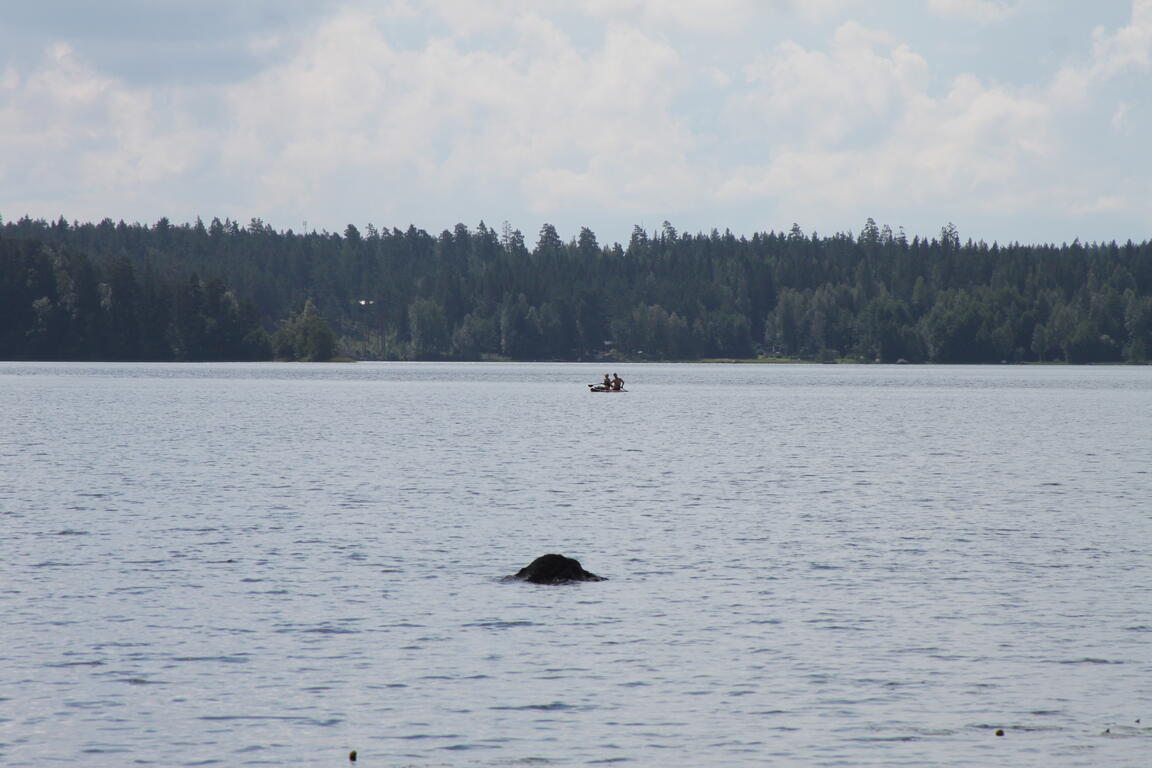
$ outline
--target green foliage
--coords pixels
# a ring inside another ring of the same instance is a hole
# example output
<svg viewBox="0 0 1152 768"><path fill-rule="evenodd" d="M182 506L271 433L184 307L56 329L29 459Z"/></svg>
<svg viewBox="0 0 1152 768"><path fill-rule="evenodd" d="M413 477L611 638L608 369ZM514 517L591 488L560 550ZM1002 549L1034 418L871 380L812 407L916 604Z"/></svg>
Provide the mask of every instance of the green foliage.
<svg viewBox="0 0 1152 768"><path fill-rule="evenodd" d="M348 226L340 233L277 232L258 219L175 225L164 218L154 225L54 223L25 219L0 225L0 356L87 359L251 359L273 355L289 359L326 359L337 352L381 359L597 359L603 356L660 359L734 358L761 355L817 360L845 359L950 363L1059 360L1069 362L1148 361L1152 351L1152 244L993 245L961 241L957 227L948 223L934 239L911 238L869 218L858 237L843 233L821 237L798 227L739 238L731 233L685 234L666 221L655 232L636 226L626 244L602 245L587 227L566 244L552 225L544 223L531 250L519 230L458 224L434 237L423 230ZM288 317L272 337L275 319Z"/></svg>
<svg viewBox="0 0 1152 768"><path fill-rule="evenodd" d="M443 307L432 299L419 298L412 303L408 312L410 328L411 358L419 360L435 360L443 358L448 354L450 346L449 328Z"/></svg>
<svg viewBox="0 0 1152 768"><path fill-rule="evenodd" d="M319 362L331 360L336 350L336 341L335 334L320 315L314 303L308 299L301 311L282 324L271 343L276 359L310 362Z"/></svg>
<svg viewBox="0 0 1152 768"><path fill-rule="evenodd" d="M100 265L68 245L44 244L35 240L0 238L0 359L165 361L176 360L257 360L270 358L270 345L251 303L241 301L217 278L202 283L194 274L182 280L158 279L147 262L140 277L131 262L120 255Z"/></svg>

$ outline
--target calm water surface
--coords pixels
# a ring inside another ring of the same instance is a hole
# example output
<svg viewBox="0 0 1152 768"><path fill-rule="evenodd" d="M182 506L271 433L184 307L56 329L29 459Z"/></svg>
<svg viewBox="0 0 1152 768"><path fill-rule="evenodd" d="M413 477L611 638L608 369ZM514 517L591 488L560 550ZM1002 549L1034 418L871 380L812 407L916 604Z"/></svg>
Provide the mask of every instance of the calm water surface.
<svg viewBox="0 0 1152 768"><path fill-rule="evenodd" d="M1152 368L643 365L619 368L629 393L589 395L604 366L487 364L223 365L0 364L0 765L345 765L352 748L365 766L764 766L1148 766L1152 760ZM542 553L574 555L609 581L552 588L498 581Z"/></svg>

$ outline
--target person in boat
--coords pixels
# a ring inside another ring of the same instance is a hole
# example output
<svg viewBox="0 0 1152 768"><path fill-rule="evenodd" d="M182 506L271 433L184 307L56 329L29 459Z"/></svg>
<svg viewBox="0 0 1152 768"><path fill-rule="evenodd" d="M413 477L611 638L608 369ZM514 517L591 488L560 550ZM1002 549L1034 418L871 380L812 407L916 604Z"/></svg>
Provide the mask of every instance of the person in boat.
<svg viewBox="0 0 1152 768"><path fill-rule="evenodd" d="M616 373L612 373L611 388L615 391L619 391L623 389L624 381Z"/></svg>
<svg viewBox="0 0 1152 768"><path fill-rule="evenodd" d="M612 389L612 381L609 374L605 373L602 385L605 389Z"/></svg>

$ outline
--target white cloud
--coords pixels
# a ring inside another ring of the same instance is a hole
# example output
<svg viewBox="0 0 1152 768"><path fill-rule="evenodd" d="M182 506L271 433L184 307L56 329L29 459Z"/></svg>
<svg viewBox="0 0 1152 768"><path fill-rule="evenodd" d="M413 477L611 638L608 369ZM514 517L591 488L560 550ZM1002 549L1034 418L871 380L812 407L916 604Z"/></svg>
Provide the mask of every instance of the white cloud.
<svg viewBox="0 0 1152 768"><path fill-rule="evenodd" d="M698 0L584 0L583 8L591 17L607 19L624 19L644 25L671 25L693 30L719 31L740 29L758 14L764 4L753 0L711 0L705 3Z"/></svg>
<svg viewBox="0 0 1152 768"><path fill-rule="evenodd" d="M1083 66L1066 66L1057 72L1050 87L1050 92L1053 98L1065 103L1074 104L1086 99L1094 85L1131 71L1146 73L1152 69L1152 0L1133 0L1130 20L1127 25L1109 34L1102 26L1092 31L1093 53L1090 62Z"/></svg>
<svg viewBox="0 0 1152 768"><path fill-rule="evenodd" d="M132 88L94 71L78 58L70 45L62 43L51 46L37 68L22 76L9 68L0 95L0 142L6 158L0 168L0 182L6 188L30 195L75 196L95 206L106 192L131 196L131 190L177 177L188 169L196 153L197 136L178 116L163 113L155 104L160 95Z"/></svg>
<svg viewBox="0 0 1152 768"><path fill-rule="evenodd" d="M853 130L889 114L911 95L922 90L927 74L927 63L906 46L896 44L884 33L850 22L836 29L830 52L805 49L794 42L783 43L772 55L757 57L745 71L749 87L745 101L765 122L765 128L777 131L784 125L804 136L807 143L821 144L843 140Z"/></svg>
<svg viewBox="0 0 1152 768"><path fill-rule="evenodd" d="M844 18L849 11L861 7L866 7L866 3L861 0L789 0L790 9L799 17L812 24L826 23Z"/></svg>
<svg viewBox="0 0 1152 768"><path fill-rule="evenodd" d="M1117 105L1113 113L1111 123L1113 131L1118 134L1126 133L1130 130L1129 119L1131 108L1131 104L1126 101L1120 101Z"/></svg>
<svg viewBox="0 0 1152 768"><path fill-rule="evenodd" d="M823 24L844 18L848 11L867 6L865 0L711 0L707 3L700 0L583 0L582 6L585 12L594 18L611 19L625 19L643 27L677 27L694 32L736 32L747 31L750 25L770 20L776 24L785 23L794 17L811 24Z"/></svg>
<svg viewBox="0 0 1152 768"><path fill-rule="evenodd" d="M1034 88L1006 64L977 70L950 57L948 26L928 18L929 11L984 23L1025 24L1033 5L937 0L902 18L855 0L583 0L576 4L553 0L349 0L315 24L262 27L235 44L251 64L210 89L166 77L129 79L110 76L80 40L54 46L34 61L14 55L0 69L0 213L75 216L258 215L279 227L306 218L321 227L384 218L387 224L443 226L454 221L531 217L563 224L676 219L680 212L700 217L688 227L725 225L730 211L750 211L736 229L778 214L795 221L797 206L824 222L859 221L880 203L890 210L975 211L1032 211L1033 218L1108 215L1152 216L1148 161L1139 143L1152 60L1152 0L1134 0L1130 20L1117 30L1060 29L1085 49L1082 62L1049 71L1046 87ZM845 20L846 12L870 7L868 25Z"/></svg>
<svg viewBox="0 0 1152 768"><path fill-rule="evenodd" d="M485 0L481 3L474 0L419 0L420 10L413 9L410 0L404 0L390 10L393 16L419 19L421 12L430 13L450 30L453 36L462 38L498 32L516 24L518 20L530 15L548 15L563 6L556 0ZM364 6L368 9L374 9L374 4L370 2Z"/></svg>
<svg viewBox="0 0 1152 768"><path fill-rule="evenodd" d="M1094 52L1093 71L1100 76L1109 77L1133 69L1145 72L1149 71L1152 54L1152 0L1133 0L1131 18L1129 24L1112 34L1108 34L1101 27L1093 31Z"/></svg>
<svg viewBox="0 0 1152 768"><path fill-rule="evenodd" d="M1076 200L1069 206L1076 215L1089 215L1105 213L1121 213L1133 211L1133 202L1131 198L1121 195L1104 195L1098 197L1094 197L1082 202Z"/></svg>
<svg viewBox="0 0 1152 768"><path fill-rule="evenodd" d="M928 0L928 6L931 11L943 17L966 19L984 25L1002 22L1016 13L1016 7L1000 0Z"/></svg>
<svg viewBox="0 0 1152 768"><path fill-rule="evenodd" d="M882 200L891 205L919 205L925 202L983 198L999 186L1020 178L1025 169L1054 151L1050 130L1051 109L1034 97L1004 87L987 85L971 75L957 76L947 94L937 99L928 92L928 62L906 47L853 23L838 28L829 53L806 50L795 44L782 45L771 59L761 60L750 76L752 84L766 86L760 95L766 127L771 126L777 114L799 116L802 124L793 133L804 138L776 148L767 164L740 167L717 191L719 198L730 201L760 197L780 198L814 204L821 201L848 212ZM843 138L879 120L874 139L845 143Z"/></svg>
<svg viewBox="0 0 1152 768"><path fill-rule="evenodd" d="M773 146L765 162L736 167L715 192L728 205L756 200L773 201L822 217L857 215L878 203L897 210L955 208L997 216L1042 212L1073 220L1106 215L1147 215L1152 209L1151 185L1135 183L1148 163L1142 152L1131 158L1135 165L1121 169L1090 160L1098 151L1065 128L1073 124L1088 126L1086 114L1099 110L1085 101L1097 86L1124 75L1138 76L1146 88L1152 42L1152 0L1134 0L1131 21L1116 32L1095 31L1092 60L1085 66L1064 68L1055 73L1048 87L1037 89L984 80L964 72L954 76L946 94L933 93L929 60L881 33L853 24L843 24L823 51L787 42L749 67L747 101L758 106L759 126ZM1132 136L1132 102L1122 99L1115 103L1111 124L1115 137ZM1065 183L1068 173L1079 173L1078 184Z"/></svg>
<svg viewBox="0 0 1152 768"><path fill-rule="evenodd" d="M1054 148L1050 135L1051 110L1035 98L997 86L986 86L974 77L965 75L957 78L947 96L941 100L922 98L904 117L889 145L889 153L896 155L910 148L914 166L918 172L930 174L939 193L946 193L954 189L1000 183L1018 179L1021 171L1033 161L1048 156Z"/></svg>
<svg viewBox="0 0 1152 768"><path fill-rule="evenodd" d="M371 175L380 180L375 192L384 202L412 194L448 194L454 187L480 194L495 182L519 188L540 214L570 204L628 207L640 198L670 204L693 187L683 159L694 140L670 113L680 59L672 48L625 24L608 24L600 49L582 53L559 28L539 14L523 13L511 23L517 43L501 53L469 51L451 39L431 40L421 49L399 51L389 46L371 13L349 12L329 22L295 58L234 89L229 100L236 119L227 158L259 174L262 194L284 206L312 207L326 189L315 181Z"/></svg>

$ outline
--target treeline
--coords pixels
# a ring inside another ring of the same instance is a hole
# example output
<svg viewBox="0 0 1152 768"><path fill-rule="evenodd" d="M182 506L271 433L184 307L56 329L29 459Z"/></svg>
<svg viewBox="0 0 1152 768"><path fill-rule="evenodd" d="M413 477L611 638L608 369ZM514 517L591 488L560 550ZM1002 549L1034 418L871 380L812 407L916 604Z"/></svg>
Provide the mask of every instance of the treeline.
<svg viewBox="0 0 1152 768"><path fill-rule="evenodd" d="M202 281L194 273L184 277L160 274L147 263L139 275L132 262L121 255L99 265L69 246L45 245L36 240L4 238L0 240L0 359L16 360L215 361L266 360L276 356L287 359L328 359L334 350L334 337L310 303L270 336L251 301L239 300L218 276Z"/></svg>
<svg viewBox="0 0 1152 768"><path fill-rule="evenodd" d="M471 360L487 358L585 360L607 356L679 360L773 356L805 359L961 363L1013 361L1144 362L1152 355L1152 242L1043 245L963 243L951 224L933 238L908 237L868 220L861 232L819 236L799 229L738 237L728 232L680 233L667 222L655 233L636 227L627 245L602 246L587 227L567 243L546 223L530 248L520 231L459 224L434 236L420 229L346 228L342 234L277 232L256 218L245 227L234 221L173 225L163 218L154 225L24 220L4 224L2 238L48 242L56 255L88 253L97 303L111 300L116 270L135 269L140 297L135 323L153 333L148 292L168 290L172 307L164 337L171 340L171 359L189 359L175 298L194 281L203 295L200 313L216 333L225 324L208 322L221 302L233 305L244 331L229 350L256 350L262 329L276 352L289 349L284 329L301 327L301 308L312 302L312 325L334 328L336 350L349 356L380 359ZM116 327L131 327L131 316L111 322L102 349L115 350ZM39 301L28 288L20 300Z"/></svg>

